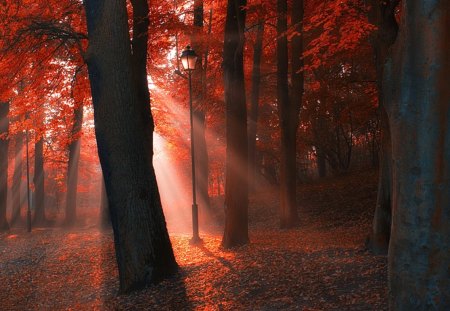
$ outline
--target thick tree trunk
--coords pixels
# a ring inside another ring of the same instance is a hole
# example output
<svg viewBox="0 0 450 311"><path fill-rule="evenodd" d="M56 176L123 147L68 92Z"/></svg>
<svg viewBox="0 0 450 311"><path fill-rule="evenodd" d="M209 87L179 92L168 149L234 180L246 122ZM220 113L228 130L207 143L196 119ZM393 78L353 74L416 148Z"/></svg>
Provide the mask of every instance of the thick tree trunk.
<svg viewBox="0 0 450 311"><path fill-rule="evenodd" d="M450 254L450 117L450 91L448 79L450 75L450 2L437 0L409 0L403 2L401 30L393 49L392 58L388 58L384 73L383 90L390 123L393 152L393 209L392 230L389 248L389 304L391 310L450 310L450 276L449 272Z"/></svg>
<svg viewBox="0 0 450 311"><path fill-rule="evenodd" d="M35 160L33 181L34 185L34 199L33 204L35 211L33 221L33 226L46 226L48 225L45 214L45 199L44 176L44 159L43 150L44 142L41 136L35 143Z"/></svg>
<svg viewBox="0 0 450 311"><path fill-rule="evenodd" d="M250 115L248 127L248 140L249 148L248 146L249 169L249 191L255 191L257 171L256 146L257 126L260 93L261 71L262 46L263 42L264 26L264 20L259 18L256 39L254 46L253 58L252 81L251 100Z"/></svg>
<svg viewBox="0 0 450 311"><path fill-rule="evenodd" d="M204 55L204 47L199 36L197 35L203 33L203 24L204 15L203 0L194 0L194 25L197 29L192 38L192 42L198 54L200 55L197 67L192 76L194 95L194 137L195 149L196 177L198 197L200 205L205 210L209 210L210 206L210 201L208 191L209 160L208 156L205 133L206 133L206 126L205 109L204 96L203 92L205 89L202 84L207 82L202 79L207 76L203 73L202 55Z"/></svg>
<svg viewBox="0 0 450 311"><path fill-rule="evenodd" d="M389 124L383 97L383 83L382 81L384 65L390 48L394 43L396 39L398 31L398 26L395 17L395 11L398 1L394 0L384 1L373 0L369 17L371 22L377 26L378 30L374 39L374 46L377 76L378 97L379 111L381 126L381 147L379 153L380 169L377 201L373 221L372 231L369 237L369 247L375 254L383 254L387 253L389 244L391 225L392 185L392 147Z"/></svg>
<svg viewBox="0 0 450 311"><path fill-rule="evenodd" d="M75 224L76 220L76 211L77 191L78 173L78 169L80 153L81 138L80 136L82 128L83 118L83 105L79 105L74 111L74 122L72 130L72 141L69 147L69 155L67 179L67 193L66 200L65 223L67 226L71 226Z"/></svg>
<svg viewBox="0 0 450 311"><path fill-rule="evenodd" d="M225 216L225 227L222 244L226 248L245 244L249 242L248 233L248 182L247 178L248 166L247 121L243 59L245 18L246 14L242 7L246 5L246 0L228 0L227 9L223 58L223 66L226 112L227 145L226 156Z"/></svg>
<svg viewBox="0 0 450 311"><path fill-rule="evenodd" d="M280 180L280 228L289 228L295 226L298 221L296 198L296 128L297 104L289 100L288 75L288 46L286 33L287 29L287 0L277 0L277 13L278 15L277 26L277 97L281 135Z"/></svg>
<svg viewBox="0 0 450 311"><path fill-rule="evenodd" d="M8 177L8 152L9 138L5 137L1 137L0 140L0 232L5 231L9 229L9 227L6 216L7 200L7 193L8 187L7 183ZM8 117L9 109L9 102L0 102L0 135L8 135L9 127L9 121Z"/></svg>
<svg viewBox="0 0 450 311"><path fill-rule="evenodd" d="M24 136L22 132L18 132L15 136L14 142L15 154L15 160L13 177L12 184L12 206L11 225L22 223L23 220L21 216L22 196L21 189L22 185L23 163L23 150L24 142L23 140Z"/></svg>
<svg viewBox="0 0 450 311"><path fill-rule="evenodd" d="M127 292L157 281L176 272L177 267L166 226L152 162L152 140L153 122L150 112L148 88L143 85L146 78L146 60L148 17L148 6L146 1L133 1L134 24L133 57L131 51L126 6L126 0L85 0L85 4L90 46L87 56L87 60L94 107L94 115L99 156L104 177L113 228L120 283L120 292Z"/></svg>

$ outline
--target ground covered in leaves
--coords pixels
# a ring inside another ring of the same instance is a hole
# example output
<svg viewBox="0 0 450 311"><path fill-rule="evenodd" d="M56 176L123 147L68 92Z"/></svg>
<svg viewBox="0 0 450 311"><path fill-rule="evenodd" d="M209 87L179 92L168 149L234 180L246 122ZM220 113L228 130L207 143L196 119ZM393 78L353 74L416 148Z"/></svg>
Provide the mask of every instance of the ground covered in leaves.
<svg viewBox="0 0 450 311"><path fill-rule="evenodd" d="M212 233L202 233L204 243L200 246L189 246L189 235L175 234L171 237L177 260L181 268L179 275L143 290L126 296L117 296L118 283L111 232L91 227L69 231L61 229L35 229L31 235L20 229L13 229L9 233L0 235L0 310L58 310L62 309L83 310L324 310L387 310L387 296L386 257L374 256L365 250L364 241L370 228L376 194L376 172L366 172L349 176L326 180L299 187L300 216L301 220L298 228L290 230L279 230L277 220L277 192L267 190L251 197L251 209L250 244L233 250L224 250L220 248L221 235Z"/></svg>

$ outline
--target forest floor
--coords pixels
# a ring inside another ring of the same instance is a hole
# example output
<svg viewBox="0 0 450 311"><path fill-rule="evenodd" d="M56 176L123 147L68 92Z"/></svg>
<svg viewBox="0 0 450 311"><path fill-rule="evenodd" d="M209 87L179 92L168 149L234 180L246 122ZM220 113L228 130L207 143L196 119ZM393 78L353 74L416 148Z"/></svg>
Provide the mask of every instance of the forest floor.
<svg viewBox="0 0 450 311"><path fill-rule="evenodd" d="M173 234L171 238L176 257L181 269L177 276L135 293L125 296L117 296L118 279L111 231L102 231L92 227L68 231L56 228L36 229L29 235L21 229L13 229L9 233L0 235L0 310L177 310L387 310L387 264L385 256L374 256L365 250L364 241L370 229L376 195L376 171L368 171L337 178L331 178L309 184L300 185L298 194L300 222L298 228L287 230L278 230L277 211L278 203L277 194L273 191L260 192L250 198L250 244L231 250L224 250L220 248L221 234L202 233L203 242L202 246L189 246L189 235Z"/></svg>

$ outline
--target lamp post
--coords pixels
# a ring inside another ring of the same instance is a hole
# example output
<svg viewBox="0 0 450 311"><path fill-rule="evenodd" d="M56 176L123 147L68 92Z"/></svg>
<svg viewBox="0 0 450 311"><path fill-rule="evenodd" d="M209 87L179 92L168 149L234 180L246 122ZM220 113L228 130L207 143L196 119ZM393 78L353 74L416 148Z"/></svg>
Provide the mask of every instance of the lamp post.
<svg viewBox="0 0 450 311"><path fill-rule="evenodd" d="M195 165L195 153L194 140L193 117L192 88L192 84L191 75L193 70L195 70L196 64L198 57L195 52L190 46L187 46L185 50L182 53L180 58L184 69L188 74L189 88L190 119L191 135L191 150L192 172L192 197L193 195L192 213L193 235L190 241L191 244L197 244L201 242L199 235L198 220L198 207L196 199L196 188Z"/></svg>
<svg viewBox="0 0 450 311"><path fill-rule="evenodd" d="M27 231L31 233L31 199L30 184L29 163L29 152L28 148L29 140L29 132L28 127L27 125L26 134L26 166L27 186Z"/></svg>

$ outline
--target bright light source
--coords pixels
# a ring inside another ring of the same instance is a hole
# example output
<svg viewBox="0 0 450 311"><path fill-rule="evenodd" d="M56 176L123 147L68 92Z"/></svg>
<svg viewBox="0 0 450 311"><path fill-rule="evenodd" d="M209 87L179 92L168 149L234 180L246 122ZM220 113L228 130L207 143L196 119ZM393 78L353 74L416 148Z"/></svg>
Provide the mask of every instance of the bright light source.
<svg viewBox="0 0 450 311"><path fill-rule="evenodd" d="M187 46L185 50L182 53L180 58L183 66L184 70L189 71L194 70L196 66L196 64L198 57L194 50L192 50L190 46Z"/></svg>

